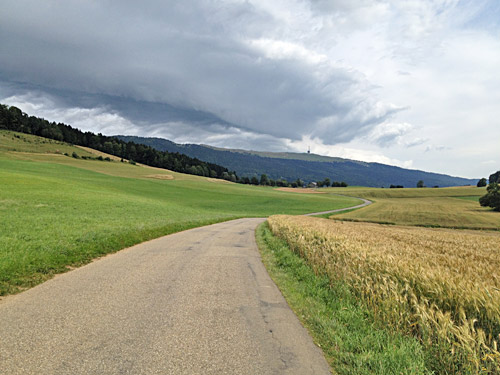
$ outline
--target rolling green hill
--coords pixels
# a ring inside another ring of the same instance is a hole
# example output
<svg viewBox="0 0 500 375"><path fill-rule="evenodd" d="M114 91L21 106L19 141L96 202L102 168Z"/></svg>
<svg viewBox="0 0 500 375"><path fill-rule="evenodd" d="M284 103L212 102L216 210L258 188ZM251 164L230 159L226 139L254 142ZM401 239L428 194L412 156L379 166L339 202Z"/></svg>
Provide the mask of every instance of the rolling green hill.
<svg viewBox="0 0 500 375"><path fill-rule="evenodd" d="M208 146L192 144L179 144L160 138L149 138L130 136L116 136L125 141L131 141L144 144L162 151L177 152L208 162L218 164L235 171L238 175L251 177L266 174L273 179L285 179L289 181L294 181L299 178L306 182L321 181L327 178L333 181L344 181L351 185L375 187L388 187L392 185L402 185L406 187L415 187L419 180L423 180L426 186L450 186L475 185L477 180L450 176L446 175L402 168L378 163L371 163L304 153L282 153L262 152L216 148Z"/></svg>
<svg viewBox="0 0 500 375"><path fill-rule="evenodd" d="M149 166L164 168L179 172L234 181L238 180L234 174L221 166L211 163L207 163L183 154L160 151L149 146L132 142L125 142L116 138L90 132L85 132L63 123L50 122L44 119L29 115L23 112L18 107L0 104L0 129L9 130L26 134L44 137L53 141L63 141L67 143L94 149L134 163L139 162Z"/></svg>
<svg viewBox="0 0 500 375"><path fill-rule="evenodd" d="M4 130L0 131L0 295L13 293L41 282L55 274L88 262L92 259L140 242L185 229L241 217L263 217L278 213L297 214L351 206L359 203L358 199L327 194L300 194L278 191L271 188L236 184L223 180L179 173L163 169L127 163L100 152L41 137ZM71 157L73 152L79 154L79 158ZM105 156L100 161L97 156Z"/></svg>

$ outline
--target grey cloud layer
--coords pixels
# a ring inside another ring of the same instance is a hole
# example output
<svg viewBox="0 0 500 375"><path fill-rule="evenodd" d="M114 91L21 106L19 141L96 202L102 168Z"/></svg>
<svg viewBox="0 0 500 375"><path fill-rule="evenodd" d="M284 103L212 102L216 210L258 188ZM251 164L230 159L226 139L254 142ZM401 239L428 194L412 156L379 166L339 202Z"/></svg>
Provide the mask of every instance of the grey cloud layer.
<svg viewBox="0 0 500 375"><path fill-rule="evenodd" d="M500 3L495 0L257 0L115 1L3 0L0 15L0 100L10 104L18 104L28 112L57 121L65 121L88 130L166 137L179 142L200 142L223 146L275 150L284 148L321 153L370 161L379 161L458 175L490 175L492 166L483 160L498 161L500 103L498 67L500 63Z"/></svg>
<svg viewBox="0 0 500 375"><path fill-rule="evenodd" d="M327 144L349 141L386 120L399 110L395 105L381 103L376 99L375 90L355 71L323 61L312 61L287 52L276 56L256 47L251 41L279 38L283 30L272 14L247 2L236 3L195 1L183 2L149 1L146 5L133 1L108 2L52 1L43 2L18 0L5 2L0 18L0 73L5 79L32 83L51 88L67 89L80 92L97 93L201 111L234 128L294 140L307 136L318 138Z"/></svg>

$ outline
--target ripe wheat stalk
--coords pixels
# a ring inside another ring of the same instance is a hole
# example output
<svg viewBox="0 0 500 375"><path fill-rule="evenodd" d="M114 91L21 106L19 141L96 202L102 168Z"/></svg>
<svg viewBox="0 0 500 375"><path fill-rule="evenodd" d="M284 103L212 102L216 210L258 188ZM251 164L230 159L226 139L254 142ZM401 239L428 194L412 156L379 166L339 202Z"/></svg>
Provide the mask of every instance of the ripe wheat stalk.
<svg viewBox="0 0 500 375"><path fill-rule="evenodd" d="M455 374L500 373L500 353L497 348L500 336L500 236L496 233L479 233L377 225L362 223L351 223L306 217L288 216L272 216L268 221L271 229L275 235L287 241L291 248L307 260L317 273L327 274L332 281L343 280L349 284L355 294L369 306L377 320L408 334L416 336L426 348L432 367L444 374Z"/></svg>

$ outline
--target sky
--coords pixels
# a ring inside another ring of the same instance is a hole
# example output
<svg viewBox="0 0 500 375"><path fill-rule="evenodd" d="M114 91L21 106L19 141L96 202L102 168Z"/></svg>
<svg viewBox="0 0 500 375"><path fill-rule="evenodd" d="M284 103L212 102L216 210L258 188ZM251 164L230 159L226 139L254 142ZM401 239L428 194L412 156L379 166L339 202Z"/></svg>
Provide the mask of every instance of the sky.
<svg viewBox="0 0 500 375"><path fill-rule="evenodd" d="M306 152L388 164L470 178L486 177L500 169L500 2L496 0L189 0L184 1L80 0L3 0L0 15L0 103L17 106L26 113L94 132L166 138L179 143L199 143L222 147L270 151Z"/></svg>

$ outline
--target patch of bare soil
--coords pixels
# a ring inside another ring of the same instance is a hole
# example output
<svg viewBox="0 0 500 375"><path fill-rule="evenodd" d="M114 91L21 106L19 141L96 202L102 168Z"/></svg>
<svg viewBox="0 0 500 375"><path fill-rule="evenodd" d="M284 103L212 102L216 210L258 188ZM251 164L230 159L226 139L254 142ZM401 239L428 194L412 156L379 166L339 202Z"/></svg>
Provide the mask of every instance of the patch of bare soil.
<svg viewBox="0 0 500 375"><path fill-rule="evenodd" d="M320 192L312 188L292 188L283 187L275 189L275 190L287 192L299 193L306 194L323 194L323 192Z"/></svg>
<svg viewBox="0 0 500 375"><path fill-rule="evenodd" d="M163 174L155 174L151 175L147 175L144 177L150 178L162 180L173 180L174 178L174 176L173 175Z"/></svg>

